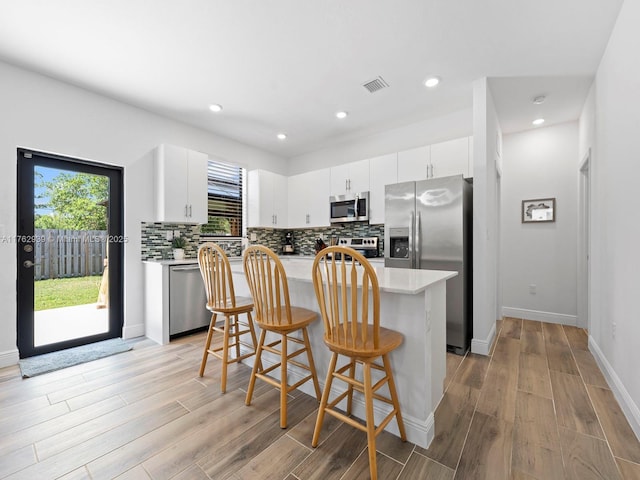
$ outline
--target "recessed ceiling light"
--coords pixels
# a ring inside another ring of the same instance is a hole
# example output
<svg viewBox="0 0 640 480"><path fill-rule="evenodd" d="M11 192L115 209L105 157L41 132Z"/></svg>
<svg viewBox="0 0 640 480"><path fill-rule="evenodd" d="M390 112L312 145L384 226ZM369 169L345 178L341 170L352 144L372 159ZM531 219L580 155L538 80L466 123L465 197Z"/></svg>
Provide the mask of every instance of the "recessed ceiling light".
<svg viewBox="0 0 640 480"><path fill-rule="evenodd" d="M440 78L435 76L427 79L424 83L426 87L432 88L436 86L440 83Z"/></svg>
<svg viewBox="0 0 640 480"><path fill-rule="evenodd" d="M277 136L278 139L281 140L285 140L287 137L288 136L284 133L278 133Z"/></svg>
<svg viewBox="0 0 640 480"><path fill-rule="evenodd" d="M533 125L537 126L541 125L546 121L542 118L538 118L532 122L533 124Z"/></svg>
<svg viewBox="0 0 640 480"><path fill-rule="evenodd" d="M340 111L336 113L336 117L339 119L343 119L347 117L348 116L348 112L344 111Z"/></svg>
<svg viewBox="0 0 640 480"><path fill-rule="evenodd" d="M546 96L544 95L540 95L533 98L532 101L535 104L541 104L545 102L546 98Z"/></svg>
<svg viewBox="0 0 640 480"><path fill-rule="evenodd" d="M223 108L221 105L217 104L211 104L209 107L209 109L213 112L220 112L224 109Z"/></svg>

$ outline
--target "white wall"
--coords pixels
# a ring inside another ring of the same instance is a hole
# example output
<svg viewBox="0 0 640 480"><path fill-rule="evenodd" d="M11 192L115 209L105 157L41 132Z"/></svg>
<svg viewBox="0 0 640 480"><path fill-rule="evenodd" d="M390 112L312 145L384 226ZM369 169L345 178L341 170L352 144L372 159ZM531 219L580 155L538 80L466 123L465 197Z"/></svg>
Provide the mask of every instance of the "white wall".
<svg viewBox="0 0 640 480"><path fill-rule="evenodd" d="M0 62L0 157L3 173L0 177L0 236L11 236L16 234L16 150L18 146L111 164L124 166L125 188L125 234L131 239L125 246L125 336L130 337L144 334L141 296L143 276L140 258L140 222L151 219L151 175L148 169L151 150L160 143L171 143L207 153L249 168L263 168L286 174L286 161L274 155L150 113L93 93ZM0 263L3 267L0 277L0 367L16 363L16 243L0 243Z"/></svg>
<svg viewBox="0 0 640 480"><path fill-rule="evenodd" d="M636 434L640 437L640 376L637 371L640 360L640 303L638 299L640 280L640 223L638 189L640 174L640 162L638 158L638 133L640 129L640 64L637 60L637 47L640 43L640 2L626 0L623 5L596 75L593 97L589 97L582 115L579 144L582 152L591 147L591 267L590 308L591 316L590 347L602 367Z"/></svg>
<svg viewBox="0 0 640 480"><path fill-rule="evenodd" d="M472 135L472 109L466 109L435 118L374 134L346 141L334 146L294 157L289 160L289 176L309 171L396 152L451 139Z"/></svg>
<svg viewBox="0 0 640 480"><path fill-rule="evenodd" d="M499 208L498 156L501 149L501 132L489 85L486 77L474 81L473 133L474 143L473 241L473 296L474 300L473 311L473 337L471 347L472 352L487 355L495 334L495 324L497 313L498 282Z"/></svg>
<svg viewBox="0 0 640 480"><path fill-rule="evenodd" d="M503 136L503 163L501 219L501 248L503 315L508 316L576 325L577 267L577 170L575 160L578 154L578 122L572 122ZM552 223L521 223L521 202L525 199L536 199L556 197L556 221ZM536 294L531 294L528 287L536 284Z"/></svg>

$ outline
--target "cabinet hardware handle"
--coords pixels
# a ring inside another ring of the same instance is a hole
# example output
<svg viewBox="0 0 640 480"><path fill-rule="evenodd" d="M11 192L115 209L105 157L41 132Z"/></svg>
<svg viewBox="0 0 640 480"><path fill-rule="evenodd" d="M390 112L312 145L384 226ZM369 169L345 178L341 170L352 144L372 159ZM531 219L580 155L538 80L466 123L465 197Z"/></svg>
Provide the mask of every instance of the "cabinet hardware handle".
<svg viewBox="0 0 640 480"><path fill-rule="evenodd" d="M278 214L274 215L275 221L274 223L277 225L277 215Z"/></svg>
<svg viewBox="0 0 640 480"><path fill-rule="evenodd" d="M192 217L192 205L189 205L189 217Z"/></svg>
<svg viewBox="0 0 640 480"><path fill-rule="evenodd" d="M188 208L187 204L185 204L184 211L185 218L186 217L188 217Z"/></svg>
<svg viewBox="0 0 640 480"><path fill-rule="evenodd" d="M349 188L347 189L351 190L351 181L349 178L348 182Z"/></svg>
<svg viewBox="0 0 640 480"><path fill-rule="evenodd" d="M346 178L345 180L345 191L348 190L347 184L348 180Z"/></svg>

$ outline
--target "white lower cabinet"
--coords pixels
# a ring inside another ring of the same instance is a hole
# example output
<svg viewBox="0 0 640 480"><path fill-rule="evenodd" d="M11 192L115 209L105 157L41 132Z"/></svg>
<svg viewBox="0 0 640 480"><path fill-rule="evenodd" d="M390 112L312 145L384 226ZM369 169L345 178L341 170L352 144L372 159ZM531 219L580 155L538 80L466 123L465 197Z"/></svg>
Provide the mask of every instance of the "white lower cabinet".
<svg viewBox="0 0 640 480"><path fill-rule="evenodd" d="M304 228L329 226L330 169L326 168L288 177L288 228Z"/></svg>

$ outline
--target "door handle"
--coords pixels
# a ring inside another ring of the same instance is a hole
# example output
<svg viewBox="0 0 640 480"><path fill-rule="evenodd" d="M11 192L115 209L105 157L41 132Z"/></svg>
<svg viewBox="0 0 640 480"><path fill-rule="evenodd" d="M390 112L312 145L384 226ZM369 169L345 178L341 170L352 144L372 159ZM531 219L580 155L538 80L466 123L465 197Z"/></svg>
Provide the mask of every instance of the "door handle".
<svg viewBox="0 0 640 480"><path fill-rule="evenodd" d="M31 268L35 266L35 263L29 260L27 260L23 262L23 266L26 268Z"/></svg>
<svg viewBox="0 0 640 480"><path fill-rule="evenodd" d="M415 259L416 263L415 268L420 269L421 267L420 263L421 259L421 215L419 210L416 215L415 240Z"/></svg>
<svg viewBox="0 0 640 480"><path fill-rule="evenodd" d="M409 236L408 240L409 246L408 244L409 254L410 268L415 268L414 251L414 213L410 212Z"/></svg>
<svg viewBox="0 0 640 480"><path fill-rule="evenodd" d="M192 217L192 205L189 205L189 217Z"/></svg>

